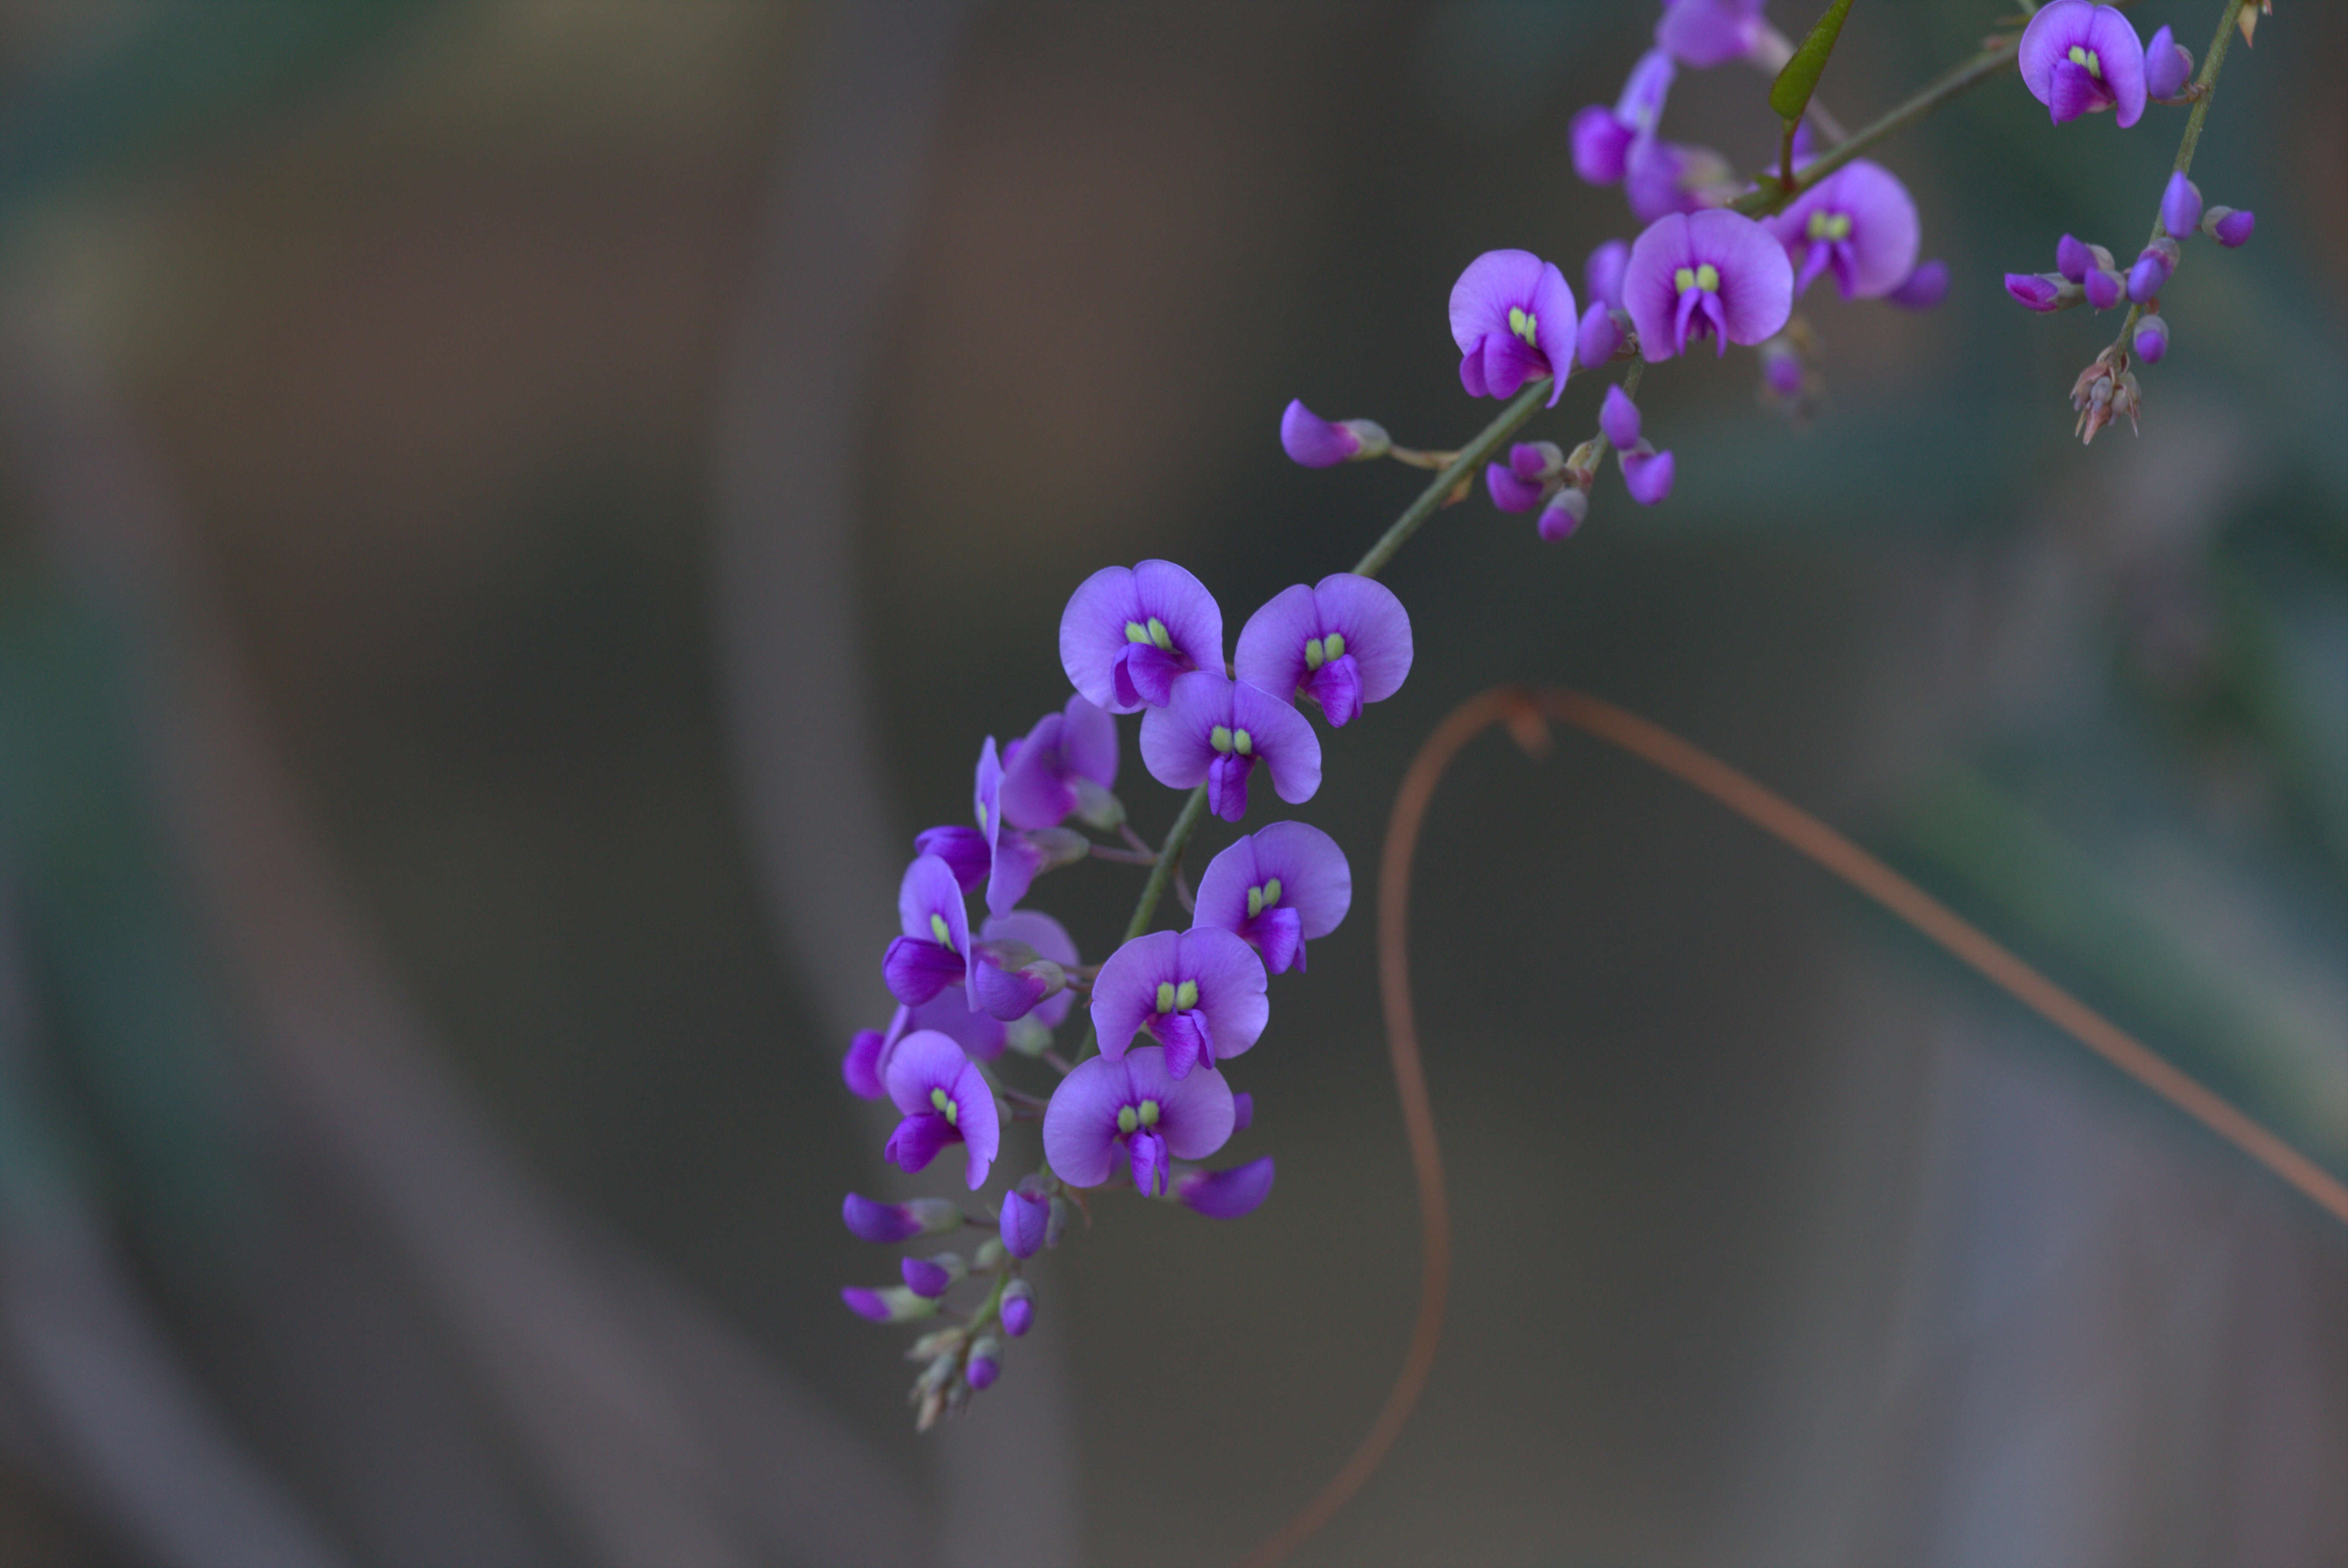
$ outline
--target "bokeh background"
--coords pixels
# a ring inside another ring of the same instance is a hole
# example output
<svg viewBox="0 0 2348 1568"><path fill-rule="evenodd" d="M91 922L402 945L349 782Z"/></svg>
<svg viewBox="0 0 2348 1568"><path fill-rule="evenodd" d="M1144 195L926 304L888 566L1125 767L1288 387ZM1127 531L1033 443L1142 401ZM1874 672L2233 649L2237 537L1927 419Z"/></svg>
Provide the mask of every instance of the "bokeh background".
<svg viewBox="0 0 2348 1568"><path fill-rule="evenodd" d="M1643 46L1648 6L1498 0L1186 5L20 0L0 16L0 1549L10 1564L1178 1564L1230 1558L1286 1518L1352 1449L1401 1357L1416 1289L1415 1204L1377 1025L1366 907L1383 818L1408 754L1452 703L1498 680L1569 683L1667 724L1850 830L2331 1168L2348 1170L2348 15L2287 4L2229 64L2196 172L2208 197L2260 215L2246 250L2188 245L2138 437L2073 442L2065 393L2108 325L2013 307L1996 276L2044 266L2066 228L2131 253L2155 206L2182 112L2053 129L2014 81L1995 82L1890 146L1957 284L1930 315L1807 299L1829 394L1806 430L1757 407L1750 356L1669 366L1642 400L1680 488L1646 511L1607 480L1582 535L1555 547L1478 498L1441 515L1389 573L1417 629L1410 685L1336 737L1311 818L1354 854L1362 907L1277 993L1272 1033L1241 1067L1280 1186L1239 1224L1118 1202L1041 1269L1041 1326L954 1430L913 1439L899 1335L850 1318L836 1291L894 1267L840 1231L839 1193L952 1190L881 1168L883 1126L839 1083L848 1032L887 1016L877 961L911 834L961 816L979 738L1020 734L1064 694L1052 628L1067 591L1098 565L1164 554L1200 573L1235 625L1272 591L1347 563L1416 490L1401 469L1295 469L1273 439L1288 397L1437 447L1473 431L1441 306L1461 265L1503 244L1579 263L1627 217L1570 175L1564 127ZM2348 1237L2334 1222L1785 851L1642 766L1567 736L1543 764L1487 739L1446 782L1421 851L1416 971L1459 1233L1453 1318L1426 1400L1370 1487L1298 1562L1491 1564L2337 1563L2348 1555ZM1859 124L1978 42L1993 5L1859 5L1820 94ZM1753 163L1774 143L1757 75L1683 74L1666 128ZM1093 863L1040 892L1097 956L1132 894L1131 872ZM2131 16L2205 47L2212 5L2147 0ZM1125 797L1146 833L1171 818L1127 729ZM1585 388L1533 429L1570 446L1592 420Z"/></svg>

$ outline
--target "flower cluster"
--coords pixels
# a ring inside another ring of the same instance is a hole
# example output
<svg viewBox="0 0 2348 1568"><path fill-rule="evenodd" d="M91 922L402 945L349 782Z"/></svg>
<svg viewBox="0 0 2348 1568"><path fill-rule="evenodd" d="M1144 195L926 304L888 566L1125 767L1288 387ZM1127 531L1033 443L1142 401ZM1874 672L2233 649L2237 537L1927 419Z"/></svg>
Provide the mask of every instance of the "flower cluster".
<svg viewBox="0 0 2348 1568"><path fill-rule="evenodd" d="M2152 238L2124 271L2109 249L2064 233L2056 247L2054 272L2005 274L2004 286L2013 299L2034 312L2050 313L2085 304L2096 314L2126 304L2127 312L2119 340L2104 349L2078 377L2072 391L2078 436L2087 444L2106 425L2124 416L2136 429L2141 393L2130 360L2157 365L2168 353L2171 330L2160 309L2160 294L2182 261L2182 243L2198 232L2230 249L2248 242L2255 223L2254 213L2221 206L2205 207L2199 189L2178 167L2164 186ZM2088 0L2054 0L2034 14L2017 45L2022 78L2058 126L2087 113L2111 108L2120 128L2137 125L2148 101L2182 105L2203 99L2207 90L2192 82L2193 57L2163 26L2146 46L2120 10ZM2249 36L2251 12L2244 8L2243 32Z"/></svg>
<svg viewBox="0 0 2348 1568"><path fill-rule="evenodd" d="M1005 1344L1033 1325L1035 1299L1023 1265L1059 1238L1086 1191L1117 1185L1220 1219L1247 1214L1269 1195L1274 1169L1269 1155L1225 1171L1200 1168L1252 1120L1251 1098L1232 1090L1223 1066L1258 1044L1270 1020L1269 976L1305 969L1308 944L1336 929L1351 905L1351 868L1335 841L1307 823L1280 820L1236 840L1208 863L1195 894L1128 829L1118 797L1119 716L1138 713L1142 762L1159 784L1197 791L1215 818L1240 823L1260 782L1290 805L1310 800L1321 782L1322 750L1310 711L1340 727L1400 688L1413 661L1410 620L1395 594L1368 577L1343 573L1282 591L1248 619L1227 665L1220 607L1196 577L1177 564L1151 561L1098 572L1075 590L1060 622L1061 661L1076 695L1006 747L986 738L975 769L971 821L922 831L898 890L901 933L882 955L881 976L899 1006L887 1028L860 1032L842 1067L849 1088L901 1113L883 1156L911 1173L960 1145L968 1190L982 1192L1004 1153L1005 1123L1041 1121L1041 1161L977 1213L942 1198L891 1205L851 1193L843 1208L847 1227L861 1240L891 1245L973 1228L989 1231L972 1252L902 1257L900 1284L843 1290L848 1306L873 1321L929 1325L911 1354L924 1366L911 1394L924 1429L1002 1375ZM1139 862L1169 878L1192 917L1188 930L1142 931L1089 966L1063 925L1022 903L1044 872L1093 857ZM1006 1082L1014 1060L1044 1064L1059 1076L1047 1097ZM1088 1037L1066 1057L1054 1042L1081 1000L1088 1012Z"/></svg>

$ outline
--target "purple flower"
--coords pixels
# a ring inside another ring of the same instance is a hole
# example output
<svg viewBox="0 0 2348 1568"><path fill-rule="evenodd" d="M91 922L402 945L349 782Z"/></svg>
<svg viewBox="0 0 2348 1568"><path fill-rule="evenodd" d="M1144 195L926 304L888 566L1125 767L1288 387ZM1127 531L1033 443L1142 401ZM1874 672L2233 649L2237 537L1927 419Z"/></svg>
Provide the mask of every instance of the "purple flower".
<svg viewBox="0 0 2348 1568"><path fill-rule="evenodd" d="M2056 255L2058 272L2063 278L2073 283L2083 284L2087 274L2097 268L2107 270L2114 264L2111 253L2102 246L2089 244L2066 232L2058 241Z"/></svg>
<svg viewBox="0 0 2348 1568"><path fill-rule="evenodd" d="M899 902L902 935L891 942L884 958L884 978L891 994L906 1006L918 1006L952 983L964 980L969 941L967 915L959 884L944 861L926 853L913 860L901 879Z"/></svg>
<svg viewBox="0 0 2348 1568"><path fill-rule="evenodd" d="M1037 1179L1032 1177L1024 1180L1005 1194L999 1219L999 1233L1004 1248L1013 1257L1024 1260L1037 1253L1045 1244L1050 1220L1050 1202Z"/></svg>
<svg viewBox="0 0 2348 1568"><path fill-rule="evenodd" d="M1653 364L1686 350L1691 339L1712 334L1723 353L1728 341L1753 346L1775 335L1791 315L1793 273L1784 249L1757 222L1725 209L1664 216L1647 228L1634 243L1623 283L1626 307L1638 331L1643 356Z"/></svg>
<svg viewBox="0 0 2348 1568"><path fill-rule="evenodd" d="M864 1029L857 1032L842 1063L842 1077L851 1092L867 1100L879 1100L886 1093L880 1076L880 1066L888 1039L880 1030ZM897 1012L901 1021L907 1011L901 1006Z"/></svg>
<svg viewBox="0 0 2348 1568"><path fill-rule="evenodd" d="M925 830L915 838L916 854L934 856L945 861L954 875L959 889L965 893L976 891L987 879L993 861L993 848L986 834L975 828L958 825L944 825Z"/></svg>
<svg viewBox="0 0 2348 1568"><path fill-rule="evenodd" d="M2229 248L2239 247L2251 238L2256 218L2252 211L2217 206L2205 210L2200 222L2201 231Z"/></svg>
<svg viewBox="0 0 2348 1568"><path fill-rule="evenodd" d="M942 1233L960 1228L965 1221L962 1210L949 1199L923 1198L890 1205L850 1192L845 1197L842 1217L848 1230L860 1240L886 1245L924 1234Z"/></svg>
<svg viewBox="0 0 2348 1568"><path fill-rule="evenodd" d="M1088 701L1115 714L1164 705L1176 676L1191 669L1222 670L1222 624L1219 607L1196 577L1175 563L1151 559L1131 568L1104 568L1077 587L1063 614L1060 629L1060 655L1072 684Z"/></svg>
<svg viewBox="0 0 2348 1568"><path fill-rule="evenodd" d="M2142 114L2147 97L2147 64L2144 47L2135 30L2117 9L2083 0L2053 0L2036 12L2022 35L2018 49L2019 70L2031 93L2048 107L2053 122L2059 125L2090 111L2116 107L2116 123L2123 129L2134 126Z"/></svg>
<svg viewBox="0 0 2348 1568"><path fill-rule="evenodd" d="M1269 1195L1273 1183L1274 1171L1272 1157L1267 1156L1225 1171L1192 1171L1177 1179L1172 1195L1184 1205L1209 1218L1235 1219L1255 1211Z"/></svg>
<svg viewBox="0 0 2348 1568"><path fill-rule="evenodd" d="M1045 872L1085 858L1090 849L1086 840L1073 830L1053 826L1029 831L1009 825L1001 799L1007 776L992 736L984 741L974 781L973 811L988 852L987 906L995 915L1006 913L1024 898L1036 877ZM1099 718L1109 726L1110 767L1114 769L1114 722L1102 713Z"/></svg>
<svg viewBox="0 0 2348 1568"><path fill-rule="evenodd" d="M1486 472L1488 490L1496 507L1504 511L1518 512L1529 511L1540 504L1545 492L1545 486L1539 480L1528 479L1519 473L1509 464L1495 462L1488 465Z"/></svg>
<svg viewBox="0 0 2348 1568"><path fill-rule="evenodd" d="M1025 1336L1032 1326L1034 1317L1033 1289L1025 1280L1014 1280L1004 1288L998 1312L1005 1333L1014 1337Z"/></svg>
<svg viewBox="0 0 2348 1568"><path fill-rule="evenodd" d="M1930 310L1940 304L1946 295L1950 284L1950 272L1945 263L1936 259L1920 263L1900 284L1885 296L1892 304L1912 310Z"/></svg>
<svg viewBox="0 0 2348 1568"><path fill-rule="evenodd" d="M1831 269L1844 298L1879 298L1898 289L1915 268L1920 241L1920 224L1916 206L1900 181L1879 164L1859 159L1806 191L1767 224L1798 270L1794 287L1797 296L1823 272Z"/></svg>
<svg viewBox="0 0 2348 1568"><path fill-rule="evenodd" d="M1400 687L1410 667L1413 650L1409 617L1395 594L1373 579L1342 572L1325 577L1313 586L1296 584L1276 595L1251 616L1235 644L1234 666L1239 681L1275 695L1291 693L1317 702L1333 727L1344 727L1368 703L1383 700Z"/></svg>
<svg viewBox="0 0 2348 1568"><path fill-rule="evenodd" d="M1570 536L1587 517L1588 491L1568 484L1553 493L1537 521L1537 532L1542 540L1553 542Z"/></svg>
<svg viewBox="0 0 2348 1568"><path fill-rule="evenodd" d="M1614 320L1612 309L1603 301L1592 303L1586 310L1577 328L1575 354L1577 363L1585 367L1593 367L1611 359L1622 344L1622 334Z"/></svg>
<svg viewBox="0 0 2348 1568"><path fill-rule="evenodd" d="M2148 97L2157 100L2174 100L2182 92L2193 70L2193 59L2190 51L2174 40L2171 28L2165 25L2157 31L2146 50L2146 89Z"/></svg>
<svg viewBox="0 0 2348 1568"><path fill-rule="evenodd" d="M1056 1088L1045 1113L1043 1134L1047 1161L1060 1180L1076 1188L1096 1188L1110 1179L1121 1151L1137 1188L1146 1195L1161 1196L1169 1190L1171 1159L1199 1160L1210 1156L1229 1140L1233 1119L1231 1092L1220 1074L1204 1073L1179 1079L1170 1077L1162 1049L1145 1046L1117 1058L1097 1056L1080 1064Z"/></svg>
<svg viewBox="0 0 2348 1568"><path fill-rule="evenodd" d="M1595 248L1587 260L1585 267L1586 292L1593 302L1612 308L1622 307L1622 284L1630 252L1628 242L1612 238Z"/></svg>
<svg viewBox="0 0 2348 1568"><path fill-rule="evenodd" d="M2164 358L2168 347L2169 330L2164 319L2156 313L2148 313L2139 318L2133 341L2136 353L2146 364L2157 364Z"/></svg>
<svg viewBox="0 0 2348 1568"><path fill-rule="evenodd" d="M2130 270L2127 282L2127 295L2132 301L2139 304L2149 303L2172 276L2179 258L2179 249L2176 241L2165 235L2147 246Z"/></svg>
<svg viewBox="0 0 2348 1568"><path fill-rule="evenodd" d="M1655 26L1654 42L1675 60L1698 69L1708 68L1746 57L1758 46L1767 30L1761 0L1665 0L1665 11Z"/></svg>
<svg viewBox="0 0 2348 1568"><path fill-rule="evenodd" d="M1058 827L1068 816L1084 811L1088 820L1104 816L1112 826L1117 817L1099 797L1114 788L1119 763L1117 729L1109 712L1079 696L1072 696L1060 713L1045 716L1025 738L1013 742L1006 753L999 796L1003 819L1016 829L1045 830Z"/></svg>
<svg viewBox="0 0 2348 1568"><path fill-rule="evenodd" d="M973 1343L965 1368L965 1377L973 1391L984 1391L998 1380L1001 1370L1001 1348L1000 1342L991 1337L982 1337Z"/></svg>
<svg viewBox="0 0 2348 1568"><path fill-rule="evenodd" d="M1328 421L1313 413L1299 400L1292 400L1282 416L1281 437L1283 450L1294 461L1308 468L1325 468L1351 460L1365 460L1383 457L1390 448L1390 439L1383 428L1369 420Z"/></svg>
<svg viewBox="0 0 2348 1568"><path fill-rule="evenodd" d="M1238 935L1259 953L1270 974L1305 969L1305 943L1334 930L1349 909L1352 889L1350 867L1341 849L1328 834L1305 823L1282 820L1238 840L1214 858L1199 882L1193 928L1218 928Z"/></svg>
<svg viewBox="0 0 2348 1568"><path fill-rule="evenodd" d="M1051 993L1005 1020L989 1012L985 996L974 997L972 989L946 989L910 1012L909 1027L943 1032L976 1060L994 1060L1011 1044L1032 1055L1049 1044L1050 1031L1066 1018L1075 1002L1074 993L1052 986ZM1080 964L1076 945L1057 921L1038 911L1016 910L987 920L972 949L979 958L981 985L992 987L1007 982L989 977L989 970L1018 971L1033 955L1066 972ZM1007 1005L1003 996L996 996L997 1006Z"/></svg>
<svg viewBox="0 0 2348 1568"><path fill-rule="evenodd" d="M1210 1066L1247 1051L1259 1038L1269 1018L1265 965L1245 941L1227 930L1210 926L1179 933L1160 930L1123 944L1103 966L1094 985L1092 1009L1102 1054L1112 1061L1125 1057L1136 1032L1146 1030L1166 1048L1166 1067L1176 1079L1187 1078L1200 1060Z"/></svg>
<svg viewBox="0 0 2348 1568"><path fill-rule="evenodd" d="M1578 314L1571 288L1557 267L1521 249L1488 252L1470 263L1453 287L1448 306L1452 333L1462 356L1461 382L1471 396L1510 397L1527 381L1546 376L1553 379L1548 404L1553 407L1561 394L1571 363Z"/></svg>
<svg viewBox="0 0 2348 1568"><path fill-rule="evenodd" d="M1671 142L1651 134L1633 140L1625 160L1624 195L1633 217L1644 224L1669 214L1693 212L1708 206L1704 193L1719 187L1731 177L1729 168L1721 155L1708 149Z"/></svg>
<svg viewBox="0 0 2348 1568"><path fill-rule="evenodd" d="M2173 171L2165 189L2159 211L2164 232L2173 240L2183 241L2191 235L2199 223L2203 211L2203 200L2198 187L2181 171Z"/></svg>
<svg viewBox="0 0 2348 1568"><path fill-rule="evenodd" d="M860 1287L842 1287L842 1300L850 1309L868 1320L881 1323L903 1322L932 1315L939 1309L935 1298L922 1296L900 1284L877 1290Z"/></svg>
<svg viewBox="0 0 2348 1568"><path fill-rule="evenodd" d="M901 1274L906 1287L917 1295L932 1299L941 1298L959 1276L954 1270L930 1259L908 1256L901 1260Z"/></svg>
<svg viewBox="0 0 2348 1568"><path fill-rule="evenodd" d="M1600 412L1600 426L1608 439L1619 449L1627 450L1636 446L1641 438L1642 419L1636 406L1618 384L1609 387Z"/></svg>
<svg viewBox="0 0 2348 1568"><path fill-rule="evenodd" d="M1141 756L1151 776L1169 788L1187 789L1207 783L1210 810L1229 822L1245 816L1250 775L1260 761L1269 769L1276 793L1292 805L1310 799L1321 779L1321 745L1310 724L1289 703L1244 681L1233 681L1216 672L1198 670L1177 678L1169 705L1146 714L1139 737Z"/></svg>
<svg viewBox="0 0 2348 1568"><path fill-rule="evenodd" d="M885 1145L884 1157L909 1173L925 1169L946 1144L962 1141L967 1150L966 1184L973 1191L982 1186L999 1147L999 1116L992 1089L959 1045L940 1032L922 1030L908 1034L891 1054L884 1075L890 1098L904 1117Z"/></svg>
<svg viewBox="0 0 2348 1568"><path fill-rule="evenodd" d="M1620 459L1627 490L1634 500L1643 505L1653 505L1665 499L1671 490L1675 475L1674 457L1671 451L1629 450L1622 453Z"/></svg>
<svg viewBox="0 0 2348 1568"><path fill-rule="evenodd" d="M2085 297L2094 310L2098 312L2115 306L2125 294L2125 282L2116 272L2103 268L2097 268L2088 272L2084 281Z"/></svg>
<svg viewBox="0 0 2348 1568"><path fill-rule="evenodd" d="M1634 141L1643 136L1653 138L1676 69L1667 53L1656 48L1643 55L1631 71L1612 109L1591 104L1576 114L1569 129L1575 172L1588 183L1605 186L1623 180L1627 156Z"/></svg>
<svg viewBox="0 0 2348 1568"><path fill-rule="evenodd" d="M2077 304L2085 296L2078 285L2056 274L2040 273L2006 273L2003 280L2006 290L2013 298L2033 311L2045 313Z"/></svg>

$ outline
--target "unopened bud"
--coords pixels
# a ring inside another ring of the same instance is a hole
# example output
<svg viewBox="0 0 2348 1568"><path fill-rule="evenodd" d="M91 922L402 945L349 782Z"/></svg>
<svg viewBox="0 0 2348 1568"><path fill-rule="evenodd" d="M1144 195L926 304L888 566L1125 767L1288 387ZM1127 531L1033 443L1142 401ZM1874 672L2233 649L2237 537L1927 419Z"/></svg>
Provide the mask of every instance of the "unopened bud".
<svg viewBox="0 0 2348 1568"><path fill-rule="evenodd" d="M1002 1244L1013 1257L1024 1259L1034 1255L1045 1246L1050 1225L1052 1202L1041 1191L1042 1183L1032 1177L1005 1194L999 1219L999 1238ZM1035 1182L1034 1191L1026 1183Z"/></svg>
<svg viewBox="0 0 2348 1568"><path fill-rule="evenodd" d="M2081 284L2053 273L2006 273L2003 285L2013 298L2033 311L2046 313L2075 306L2085 299L2085 292Z"/></svg>
<svg viewBox="0 0 2348 1568"><path fill-rule="evenodd" d="M2156 313L2148 313L2139 319L2133 340L2133 346L2137 356L2148 364L2157 364L2164 358L2168 347L2169 330L2163 317Z"/></svg>
<svg viewBox="0 0 2348 1568"><path fill-rule="evenodd" d="M901 1272L907 1288L918 1295L933 1299L943 1295L953 1284L966 1275L967 1266L959 1255L948 1253L926 1258L909 1256L901 1261Z"/></svg>
<svg viewBox="0 0 2348 1568"><path fill-rule="evenodd" d="M1586 519L1589 501L1587 491L1574 485L1569 484L1554 491L1537 521L1537 532L1543 541L1557 542L1571 536Z"/></svg>
<svg viewBox="0 0 2348 1568"><path fill-rule="evenodd" d="M2239 247L2250 238L2255 223L2254 212L2221 206L2207 208L2202 216L2200 225L2201 231L2229 248Z"/></svg>
<svg viewBox="0 0 2348 1568"><path fill-rule="evenodd" d="M1032 1287L1024 1280L1014 1280L1004 1288L998 1309L1000 1319L1005 1333L1013 1337L1024 1336L1032 1327L1035 1313Z"/></svg>
<svg viewBox="0 0 2348 1568"><path fill-rule="evenodd" d="M2179 258L2179 249L2175 240L2164 236L2150 244L2142 252L2131 269L2127 283L2127 294L2130 300L2140 304L2148 303L2157 296L2173 273Z"/></svg>
<svg viewBox="0 0 2348 1568"><path fill-rule="evenodd" d="M2182 240L2189 236L2199 224L2204 210L2202 198L2198 187L2182 171L2173 172L2165 189L2160 207L2160 218L2165 233L2173 240Z"/></svg>
<svg viewBox="0 0 2348 1568"><path fill-rule="evenodd" d="M989 1336L981 1337L973 1344L965 1374L969 1386L973 1389L983 1391L992 1386L1000 1375L1004 1348L1000 1340Z"/></svg>
<svg viewBox="0 0 2348 1568"><path fill-rule="evenodd" d="M2119 303L2126 292L2125 281L2115 272L2106 267L2099 267L2089 272L2085 279L2084 291L2089 304L2098 312L2111 308Z"/></svg>
<svg viewBox="0 0 2348 1568"><path fill-rule="evenodd" d="M907 1322L932 1315L938 1310L937 1299L922 1295L909 1288L901 1285L871 1289L858 1287L844 1287L841 1292L842 1300L850 1309L870 1321L883 1323Z"/></svg>
<svg viewBox="0 0 2348 1568"><path fill-rule="evenodd" d="M850 1192L843 1204L843 1218L848 1229L861 1240L880 1243L892 1243L924 1234L942 1233L959 1228L965 1221L961 1208L947 1199L923 1198L899 1204L886 1204Z"/></svg>
<svg viewBox="0 0 2348 1568"><path fill-rule="evenodd" d="M1372 421L1357 419L1337 423L1321 418L1298 400L1292 400L1284 412L1280 428L1283 450L1293 460L1305 467L1323 468L1348 461L1383 457L1391 446L1385 431Z"/></svg>
<svg viewBox="0 0 2348 1568"><path fill-rule="evenodd" d="M2193 57L2185 46L2175 42L2171 28L2165 25L2156 32L2146 49L2146 89L2150 98L2161 100L2174 100L2182 93L2193 72Z"/></svg>
<svg viewBox="0 0 2348 1568"><path fill-rule="evenodd" d="M1077 794L1078 803L1076 814L1078 820L1102 832L1112 832L1127 819L1124 808L1116 795L1091 779L1077 774L1071 781Z"/></svg>

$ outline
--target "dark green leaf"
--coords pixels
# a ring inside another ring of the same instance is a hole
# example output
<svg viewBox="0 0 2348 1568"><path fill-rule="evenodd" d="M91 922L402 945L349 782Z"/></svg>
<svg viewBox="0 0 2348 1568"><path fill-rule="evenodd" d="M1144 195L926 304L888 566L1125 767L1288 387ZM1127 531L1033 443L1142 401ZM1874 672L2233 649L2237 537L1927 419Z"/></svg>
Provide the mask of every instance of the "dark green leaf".
<svg viewBox="0 0 2348 1568"><path fill-rule="evenodd" d="M1774 83L1768 98L1769 108L1790 124L1802 117L1842 28L1852 0L1835 0L1804 39Z"/></svg>

